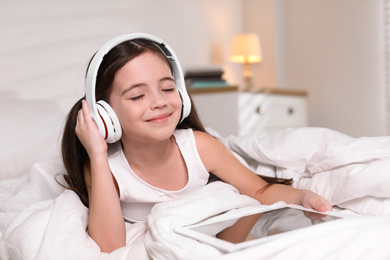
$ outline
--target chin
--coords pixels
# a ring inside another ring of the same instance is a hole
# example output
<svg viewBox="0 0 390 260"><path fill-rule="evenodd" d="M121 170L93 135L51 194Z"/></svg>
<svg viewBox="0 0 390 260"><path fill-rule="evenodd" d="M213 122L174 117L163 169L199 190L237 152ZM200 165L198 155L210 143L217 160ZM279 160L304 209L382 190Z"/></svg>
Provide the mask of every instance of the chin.
<svg viewBox="0 0 390 260"><path fill-rule="evenodd" d="M173 133L176 129L176 125L168 125L160 127L155 127L146 131L145 130L145 134L152 136L153 136L153 138L158 140L161 141L168 139L173 135Z"/></svg>

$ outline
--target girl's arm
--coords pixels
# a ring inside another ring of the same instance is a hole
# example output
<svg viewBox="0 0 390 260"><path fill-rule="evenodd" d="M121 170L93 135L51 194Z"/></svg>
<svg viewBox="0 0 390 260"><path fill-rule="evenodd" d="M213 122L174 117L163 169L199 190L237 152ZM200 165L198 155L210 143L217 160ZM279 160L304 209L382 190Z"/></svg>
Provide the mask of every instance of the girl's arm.
<svg viewBox="0 0 390 260"><path fill-rule="evenodd" d="M77 119L76 134L87 151L89 158L84 167L84 176L87 187L89 200L88 232L91 237L99 246L103 252L110 252L125 245L126 241L126 232L125 225L120 205L119 195L115 183L114 179L109 168L107 150L107 144L101 136L94 121L91 116L85 100L83 100L82 108L79 112Z"/></svg>
<svg viewBox="0 0 390 260"><path fill-rule="evenodd" d="M263 189L268 183L262 179L251 171L236 158L231 151L216 139L208 134L200 132L194 132L197 146L201 159L207 170L211 172L224 181L236 187L242 194L247 195L258 200L263 204L272 204L279 201L283 201L290 204L296 204L319 211L323 211L332 210L331 205L323 198L313 192L306 190L299 190L289 186L278 184L274 184L267 188Z"/></svg>

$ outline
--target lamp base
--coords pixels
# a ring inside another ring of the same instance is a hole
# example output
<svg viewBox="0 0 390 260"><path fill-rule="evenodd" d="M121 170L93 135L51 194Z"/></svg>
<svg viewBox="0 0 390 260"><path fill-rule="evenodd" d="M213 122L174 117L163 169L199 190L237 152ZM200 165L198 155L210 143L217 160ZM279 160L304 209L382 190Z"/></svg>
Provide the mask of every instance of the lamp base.
<svg viewBox="0 0 390 260"><path fill-rule="evenodd" d="M251 72L250 65L247 61L245 64L244 62L244 68L243 72L244 80L244 85L243 90L251 90L249 89L253 88L252 74Z"/></svg>
<svg viewBox="0 0 390 260"><path fill-rule="evenodd" d="M253 82L252 77L244 77L244 83L243 90L249 90L253 88L254 86Z"/></svg>

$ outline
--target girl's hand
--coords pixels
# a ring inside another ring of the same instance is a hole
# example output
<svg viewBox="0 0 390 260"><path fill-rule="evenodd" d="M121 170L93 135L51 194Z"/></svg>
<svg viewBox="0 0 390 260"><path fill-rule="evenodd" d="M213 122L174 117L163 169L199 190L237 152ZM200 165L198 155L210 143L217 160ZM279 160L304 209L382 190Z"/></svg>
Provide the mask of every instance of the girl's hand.
<svg viewBox="0 0 390 260"><path fill-rule="evenodd" d="M303 190L302 205L307 208L313 209L319 212L332 211L332 207L330 203L325 199L312 191L306 190L304 192Z"/></svg>
<svg viewBox="0 0 390 260"><path fill-rule="evenodd" d="M107 155L107 148L108 148L107 144L101 135L97 126L90 114L90 111L86 101L82 99L82 109L78 113L77 118L77 122L75 130L78 137L80 141L86 150L90 158L101 155Z"/></svg>

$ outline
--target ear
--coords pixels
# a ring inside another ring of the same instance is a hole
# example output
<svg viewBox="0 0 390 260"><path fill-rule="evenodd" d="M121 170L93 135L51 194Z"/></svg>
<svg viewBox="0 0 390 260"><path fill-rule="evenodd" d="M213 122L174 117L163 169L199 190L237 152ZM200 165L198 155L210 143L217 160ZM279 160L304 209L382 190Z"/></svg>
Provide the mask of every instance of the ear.
<svg viewBox="0 0 390 260"><path fill-rule="evenodd" d="M119 120L117 116L114 111L109 104L102 100L97 101L97 108L99 115L101 118L103 122L105 129L105 136L102 137L105 138L105 139L107 143L113 143L121 139L122 132Z"/></svg>

